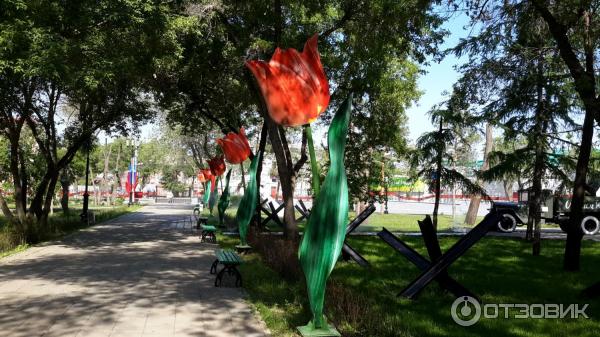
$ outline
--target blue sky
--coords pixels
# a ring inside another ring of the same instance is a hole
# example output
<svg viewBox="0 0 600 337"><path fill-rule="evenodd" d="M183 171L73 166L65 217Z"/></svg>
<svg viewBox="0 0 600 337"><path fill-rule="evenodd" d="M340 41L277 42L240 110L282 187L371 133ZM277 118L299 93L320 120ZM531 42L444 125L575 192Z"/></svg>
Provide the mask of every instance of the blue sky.
<svg viewBox="0 0 600 337"><path fill-rule="evenodd" d="M422 133L434 129L427 114L431 107L443 101L443 91L450 91L454 82L458 79L459 75L453 68L456 65L465 62L465 56L459 59L454 56L448 56L441 63L432 62L424 70L428 72L419 78L418 83L419 88L423 93L417 104L407 110L409 135L408 138L413 141L417 139ZM451 33L445 40L441 48L444 49L452 47L457 44L460 38L466 37L469 33L469 28L462 29L468 22L468 17L465 15L458 15L449 19L443 26Z"/></svg>

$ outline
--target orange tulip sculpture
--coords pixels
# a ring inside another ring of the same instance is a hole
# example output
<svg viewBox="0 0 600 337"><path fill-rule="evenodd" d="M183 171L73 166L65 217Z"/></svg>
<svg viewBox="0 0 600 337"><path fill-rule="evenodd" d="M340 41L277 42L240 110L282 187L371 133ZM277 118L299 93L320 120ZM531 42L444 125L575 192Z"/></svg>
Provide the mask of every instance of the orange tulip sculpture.
<svg viewBox="0 0 600 337"><path fill-rule="evenodd" d="M249 143L243 128L241 128L238 134L230 132L224 137L216 140L220 146L224 154L225 158L229 163L234 164L240 164L244 161L251 155L251 151Z"/></svg>
<svg viewBox="0 0 600 337"><path fill-rule="evenodd" d="M205 190L203 200L204 205L208 207L208 204L211 192L214 190L216 184L215 179L216 179L214 175L212 174L211 169L201 169L197 175L198 179L202 184L207 183L207 185L205 185Z"/></svg>
<svg viewBox="0 0 600 337"><path fill-rule="evenodd" d="M328 82L323 69L317 47L318 35L315 34L306 42L302 53L292 48L284 50L277 48L269 62L254 60L247 61L246 65L254 74L266 103L270 117L277 123L286 126L299 126L311 123L327 108L330 99Z"/></svg>
<svg viewBox="0 0 600 337"><path fill-rule="evenodd" d="M200 183L205 183L207 180L206 176L205 178L203 171L205 170L199 170L197 174L197 178Z"/></svg>
<svg viewBox="0 0 600 337"><path fill-rule="evenodd" d="M217 156L207 161L208 162L212 175L216 176L220 176L225 172L226 168L225 162L224 161L223 156Z"/></svg>
<svg viewBox="0 0 600 337"><path fill-rule="evenodd" d="M304 232L299 250L299 258L306 280L310 307L313 314L312 320L306 325L297 328L303 337L326 336L341 336L334 326L328 324L323 312L327 280L341 253L345 235L349 204L347 178L344 165L344 155L347 133L352 107L352 94L347 98L335 115L330 126L328 134L329 153L331 164L321 191L318 166L316 159L310 124L326 109L330 99L328 82L323 69L317 49L318 36L314 35L306 43L301 54L295 49L280 50L278 47L269 62L255 60L246 62L246 66L251 70L257 81L267 107L270 118L281 125L288 126L305 126L311 161L313 197L313 207Z"/></svg>
<svg viewBox="0 0 600 337"><path fill-rule="evenodd" d="M318 35L316 34L307 40L301 53L293 48L283 50L279 48L276 49L270 61L252 60L246 62L246 66L250 69L256 79L267 107L270 118L277 123L286 126L296 126L305 125L311 162L313 196L313 200L318 196L320 188L320 174L314 149L314 145L310 123L316 120L321 113L327 108L330 98L328 81L321 62L317 47Z"/></svg>

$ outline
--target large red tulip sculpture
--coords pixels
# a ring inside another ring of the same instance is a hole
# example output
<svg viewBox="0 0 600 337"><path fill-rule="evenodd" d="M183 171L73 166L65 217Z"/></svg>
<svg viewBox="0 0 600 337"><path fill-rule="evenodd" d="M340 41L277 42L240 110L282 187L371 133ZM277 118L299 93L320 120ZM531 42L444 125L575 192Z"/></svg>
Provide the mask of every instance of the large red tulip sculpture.
<svg viewBox="0 0 600 337"><path fill-rule="evenodd" d="M269 62L259 61L249 61L245 63L255 76L266 104L270 118L283 126L294 126L305 125L311 160L313 195L314 204L302 240L299 251L299 259L306 278L309 301L313 317L306 326L297 327L302 336L340 336L339 332L332 326L328 324L323 314L326 282L341 252L344 240L349 205L347 180L344 164L344 153L348 126L351 113L351 95L338 110L330 126L328 135L329 153L331 165L321 189L310 124L326 109L330 99L329 88L317 49L317 34L307 41L301 54L295 49L282 50L278 48Z"/></svg>
<svg viewBox="0 0 600 337"><path fill-rule="evenodd" d="M314 145L310 123L316 120L319 115L327 108L330 98L328 81L322 66L317 47L318 35L314 34L305 44L302 53L292 48L283 50L278 47L269 62L257 60L246 61L246 65L255 76L266 104L270 118L277 123L286 126L296 126L305 125L311 162L313 197L318 195L320 187L320 174L314 149Z"/></svg>
<svg viewBox="0 0 600 337"><path fill-rule="evenodd" d="M292 48L284 50L277 48L269 62L257 60L247 61L246 65L254 74L266 103L270 117L277 123L286 126L299 126L311 123L326 109L330 99L328 82L323 69L317 47L318 36L314 35L306 42L302 53Z"/></svg>

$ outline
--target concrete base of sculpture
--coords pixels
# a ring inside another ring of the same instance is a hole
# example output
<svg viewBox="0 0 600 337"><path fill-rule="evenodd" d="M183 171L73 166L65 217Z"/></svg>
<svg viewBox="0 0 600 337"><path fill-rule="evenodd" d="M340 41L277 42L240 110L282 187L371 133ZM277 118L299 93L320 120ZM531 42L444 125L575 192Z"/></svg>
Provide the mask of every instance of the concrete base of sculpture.
<svg viewBox="0 0 600 337"><path fill-rule="evenodd" d="M252 249L252 247L248 245L236 245L235 247L238 254L240 254L244 255L250 253Z"/></svg>
<svg viewBox="0 0 600 337"><path fill-rule="evenodd" d="M319 328L315 328L311 320L307 325L297 327L297 328L302 337L341 337L341 335L334 326L330 325L325 322L323 327Z"/></svg>

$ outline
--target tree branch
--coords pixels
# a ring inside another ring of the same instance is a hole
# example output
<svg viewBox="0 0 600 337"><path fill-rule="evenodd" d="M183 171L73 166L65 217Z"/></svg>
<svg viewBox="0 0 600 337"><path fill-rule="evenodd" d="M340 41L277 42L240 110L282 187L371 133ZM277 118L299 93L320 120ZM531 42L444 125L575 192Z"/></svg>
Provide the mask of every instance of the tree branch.
<svg viewBox="0 0 600 337"><path fill-rule="evenodd" d="M574 80L576 89L585 105L587 110L597 111L600 104L596 98L594 72L588 73L581 64L573 49L572 45L567 34L567 28L556 19L542 0L531 0L534 6L546 22L549 29L557 44L561 56L568 68ZM596 123L600 125L600 114L596 113L594 117Z"/></svg>
<svg viewBox="0 0 600 337"><path fill-rule="evenodd" d="M307 132L305 128L303 128L302 139L301 151L300 152L300 157L293 167L294 175L297 175L300 170L304 164L305 164L308 159L307 152L306 154L307 142Z"/></svg>
<svg viewBox="0 0 600 337"><path fill-rule="evenodd" d="M354 15L356 11L356 9L346 9L344 15L332 26L318 35L321 37L327 37L339 29L341 29L347 22L351 20Z"/></svg>

